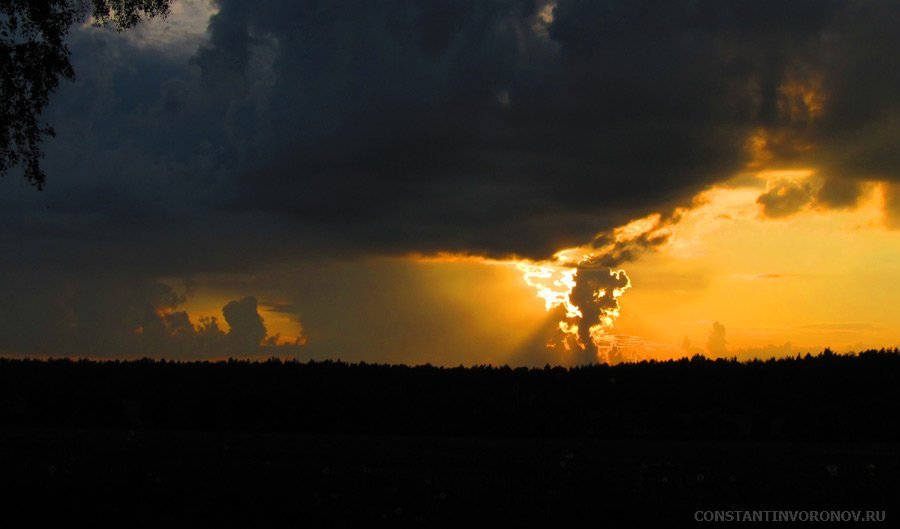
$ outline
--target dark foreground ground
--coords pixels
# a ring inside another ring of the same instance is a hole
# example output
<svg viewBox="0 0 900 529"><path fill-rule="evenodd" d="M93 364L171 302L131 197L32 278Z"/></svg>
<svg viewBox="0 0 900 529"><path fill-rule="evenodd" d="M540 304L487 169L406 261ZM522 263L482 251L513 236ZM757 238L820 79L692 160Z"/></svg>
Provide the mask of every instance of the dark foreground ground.
<svg viewBox="0 0 900 529"><path fill-rule="evenodd" d="M363 527L385 525L400 527L462 527L482 521L488 527L549 526L625 527L650 524L660 527L691 525L697 509L887 509L887 522L868 526L890 526L900 494L900 453L893 444L841 443L549 440L244 433L213 433L115 429L50 429L8 426L0 431L0 489L3 519L10 521L23 514L27 524L1 525L43 527L58 521L58 527L84 526L153 527Z"/></svg>
<svg viewBox="0 0 900 529"><path fill-rule="evenodd" d="M696 357L688 360L565 369L407 367L329 362L117 362L0 360L0 529L8 527L432 527L665 527L693 525L697 510L885 510L887 527L898 526L900 495L900 350L880 350L845 356L829 352L775 361L745 363Z"/></svg>

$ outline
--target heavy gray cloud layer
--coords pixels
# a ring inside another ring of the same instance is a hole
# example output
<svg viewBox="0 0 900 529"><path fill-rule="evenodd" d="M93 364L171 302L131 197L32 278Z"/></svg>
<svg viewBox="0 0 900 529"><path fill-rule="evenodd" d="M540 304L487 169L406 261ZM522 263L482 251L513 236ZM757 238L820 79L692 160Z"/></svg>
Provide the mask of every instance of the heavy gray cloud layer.
<svg viewBox="0 0 900 529"><path fill-rule="evenodd" d="M897 70L892 46L898 7L889 2L606 2L563 0L554 7L537 1L371 2L346 3L224 0L209 25L207 40L196 53L180 55L138 47L116 35L81 29L72 39L79 80L57 95L48 117L59 125L60 139L48 145L49 192L32 198L5 189L4 199L17 202L7 224L42 246L56 230L67 242L52 249L72 258L86 246L129 248L119 259L146 262L156 257L140 248L152 245L183 256L181 267L237 267L250 259L343 252L453 251L543 257L634 217L683 203L699 189L749 164L748 140L763 130L766 155L786 162L812 156L839 178L896 178ZM236 254L222 249L230 242L254 249Z"/></svg>

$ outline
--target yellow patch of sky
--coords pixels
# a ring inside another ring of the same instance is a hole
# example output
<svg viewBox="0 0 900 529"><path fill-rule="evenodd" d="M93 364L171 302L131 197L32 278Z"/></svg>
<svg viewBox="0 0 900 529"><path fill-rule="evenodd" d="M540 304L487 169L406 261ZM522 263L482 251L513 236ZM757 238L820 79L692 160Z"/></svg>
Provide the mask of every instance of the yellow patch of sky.
<svg viewBox="0 0 900 529"><path fill-rule="evenodd" d="M900 233L882 228L881 194L878 186L872 186L860 206L852 210L809 209L780 220L761 219L756 202L758 186L716 187L705 194L705 204L688 212L674 228L671 242L626 267L635 286L622 301L622 314L616 324L616 332L638 335L668 345L678 357L684 336L702 349L714 320L724 323L730 348L734 352L790 342L797 348L819 349L826 346L845 350L900 344L900 303ZM774 178L803 180L812 176L811 172L795 171L763 174L765 181Z"/></svg>
<svg viewBox="0 0 900 529"><path fill-rule="evenodd" d="M685 338L703 353L714 320L725 324L729 353L741 356L820 350L826 346L843 350L900 345L900 232L884 228L883 184L870 183L859 205L851 209L825 209L813 203L793 215L778 219L765 219L755 199L775 182L815 183L817 176L813 169L789 169L740 175L697 196L696 206L684 213L679 222L666 227L673 234L668 242L625 266L634 286L621 299L621 314L606 340L619 343L637 358L666 358L683 356ZM512 310L534 319L534 307L546 307L548 296L538 291L539 299L524 297ZM457 282L443 286L461 296L471 295L487 301L496 297L487 290L470 288L464 283ZM652 215L615 231L617 236L633 236L654 226ZM516 262L519 272L525 272L525 278L506 267L506 281L532 282L530 263ZM496 265L504 262L445 255L440 262L468 262L476 266ZM561 261L582 253L582 249L571 249L556 256ZM487 313L485 321L494 317L496 308ZM775 347L789 342L792 348ZM424 265L433 261L418 258Z"/></svg>
<svg viewBox="0 0 900 529"><path fill-rule="evenodd" d="M426 289L436 302L446 307L449 314L454 314L454 333L459 335L458 346L479 349L479 362L498 364L504 363L529 341L532 335L547 319L544 302L536 297L533 289L523 281L521 272L514 263L476 258L439 260L414 258L418 261L415 288ZM460 352L444 349L444 356Z"/></svg>

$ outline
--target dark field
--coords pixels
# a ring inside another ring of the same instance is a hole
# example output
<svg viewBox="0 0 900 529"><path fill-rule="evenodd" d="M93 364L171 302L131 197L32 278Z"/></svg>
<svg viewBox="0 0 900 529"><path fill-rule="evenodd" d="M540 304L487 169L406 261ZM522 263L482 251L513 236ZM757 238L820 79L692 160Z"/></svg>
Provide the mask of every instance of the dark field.
<svg viewBox="0 0 900 529"><path fill-rule="evenodd" d="M848 357L826 352L817 356L751 363L703 359L570 369L450 368L283 362L96 362L0 360L0 500L6 521L20 514L37 527L53 521L129 527L365 527L369 525L455 527L481 522L491 527L562 526L694 525L694 511L735 509L886 510L889 526L900 494L900 354L896 351L872 351Z"/></svg>
<svg viewBox="0 0 900 529"><path fill-rule="evenodd" d="M887 509L889 522L900 491L900 457L895 446L867 444L822 444L719 442L617 442L590 440L533 440L257 434L15 428L0 434L0 465L5 516L23 511L31 522L82 520L90 525L115 524L123 527L310 526L362 527L366 524L454 527L480 519L495 526L555 526L578 521L600 527L615 521L625 527L644 522L658 522L663 526L692 524L696 509L763 508Z"/></svg>

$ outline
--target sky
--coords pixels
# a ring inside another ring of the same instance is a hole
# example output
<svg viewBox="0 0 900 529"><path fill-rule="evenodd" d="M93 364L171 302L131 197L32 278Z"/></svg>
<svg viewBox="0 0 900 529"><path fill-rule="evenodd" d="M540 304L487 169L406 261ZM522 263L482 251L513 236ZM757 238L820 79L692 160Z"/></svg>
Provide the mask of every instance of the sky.
<svg viewBox="0 0 900 529"><path fill-rule="evenodd" d="M691 356L764 358L833 349L841 352L900 345L900 59L900 5L891 1L711 1L470 0L330 2L307 0L175 0L171 16L122 32L81 24L67 36L77 78L61 84L43 115L58 134L44 143L47 186L39 192L14 172L0 179L0 353L5 356L199 359L268 357L443 365L567 365Z"/></svg>

